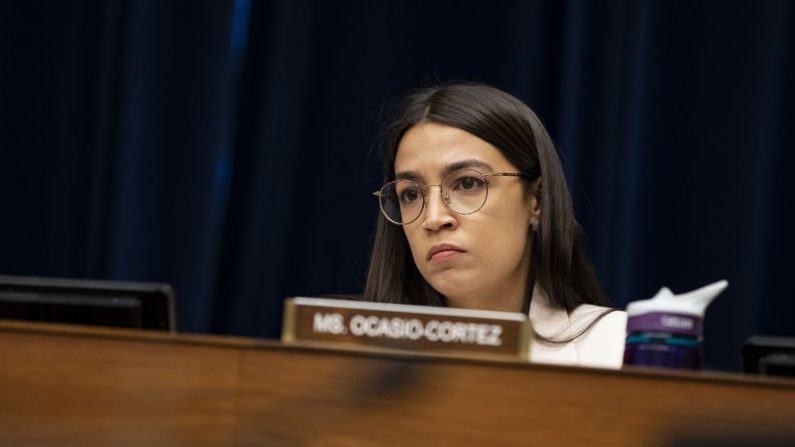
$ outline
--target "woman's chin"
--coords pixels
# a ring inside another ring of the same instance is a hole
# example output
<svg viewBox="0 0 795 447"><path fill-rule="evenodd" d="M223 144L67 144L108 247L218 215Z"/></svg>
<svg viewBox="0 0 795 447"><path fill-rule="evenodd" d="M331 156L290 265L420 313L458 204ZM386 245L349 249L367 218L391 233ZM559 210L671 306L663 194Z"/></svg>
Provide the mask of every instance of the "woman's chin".
<svg viewBox="0 0 795 447"><path fill-rule="evenodd" d="M449 306L462 307L461 304L467 302L469 297L475 296L475 292L471 286L468 287L463 285L439 284L431 283L432 287L440 294L445 297L445 300Z"/></svg>

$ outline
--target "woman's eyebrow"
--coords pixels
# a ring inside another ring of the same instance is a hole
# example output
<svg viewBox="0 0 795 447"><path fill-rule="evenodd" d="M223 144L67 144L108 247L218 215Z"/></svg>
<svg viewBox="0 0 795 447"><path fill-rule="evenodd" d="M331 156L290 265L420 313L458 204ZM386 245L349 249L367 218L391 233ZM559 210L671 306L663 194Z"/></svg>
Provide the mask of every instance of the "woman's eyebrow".
<svg viewBox="0 0 795 447"><path fill-rule="evenodd" d="M402 171L397 173L396 174L396 179L402 179L414 181L420 180L423 177L414 171Z"/></svg>
<svg viewBox="0 0 795 447"><path fill-rule="evenodd" d="M442 171L441 176L443 177L455 171L468 168L480 168L492 172L494 171L491 165L483 161L475 159L468 159L455 162L448 165ZM420 181L424 177L415 171L401 171L395 174L396 179L402 179L414 181Z"/></svg>
<svg viewBox="0 0 795 447"><path fill-rule="evenodd" d="M445 176L452 172L463 169L470 168L481 168L488 171L493 172L493 168L487 163L480 160L474 159L468 159L455 162L447 165L442 173L443 176Z"/></svg>

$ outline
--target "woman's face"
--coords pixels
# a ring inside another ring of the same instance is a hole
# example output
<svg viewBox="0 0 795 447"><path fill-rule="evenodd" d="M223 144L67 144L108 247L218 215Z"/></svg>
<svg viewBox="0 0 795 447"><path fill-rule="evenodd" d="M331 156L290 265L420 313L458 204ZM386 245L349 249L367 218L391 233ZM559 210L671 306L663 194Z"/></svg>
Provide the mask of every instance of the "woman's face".
<svg viewBox="0 0 795 447"><path fill-rule="evenodd" d="M539 210L535 195L524 187L521 177L488 177L488 197L482 208L473 214L460 215L445 206L438 186L427 187L425 208L416 220L403 226L415 263L422 275L436 291L445 296L448 305L457 307L512 311L522 310L531 253L530 225L538 220ZM439 185L450 170L469 166L483 173L515 173L519 170L507 160L498 149L468 132L452 127L431 123L422 123L410 129L400 141L395 161L396 178L413 178L420 186Z"/></svg>

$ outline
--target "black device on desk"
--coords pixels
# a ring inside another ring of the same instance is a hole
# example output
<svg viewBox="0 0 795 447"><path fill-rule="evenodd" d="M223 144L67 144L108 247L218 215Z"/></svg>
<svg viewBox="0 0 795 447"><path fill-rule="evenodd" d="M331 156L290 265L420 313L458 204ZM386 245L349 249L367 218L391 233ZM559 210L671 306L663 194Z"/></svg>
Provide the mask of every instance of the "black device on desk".
<svg viewBox="0 0 795 447"><path fill-rule="evenodd" d="M744 372L766 375L787 376L795 377L795 338L787 337L759 336L753 336L747 340L743 347L743 356Z"/></svg>
<svg viewBox="0 0 795 447"><path fill-rule="evenodd" d="M6 276L0 276L0 319L6 319L144 329L167 331L175 331L174 296L172 287L167 284L71 279Z"/></svg>

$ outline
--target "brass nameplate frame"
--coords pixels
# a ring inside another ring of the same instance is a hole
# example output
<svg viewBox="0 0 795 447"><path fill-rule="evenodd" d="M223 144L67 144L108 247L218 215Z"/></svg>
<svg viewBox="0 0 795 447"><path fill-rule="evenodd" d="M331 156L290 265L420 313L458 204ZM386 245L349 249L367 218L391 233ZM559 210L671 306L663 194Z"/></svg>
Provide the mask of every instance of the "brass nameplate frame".
<svg viewBox="0 0 795 447"><path fill-rule="evenodd" d="M284 343L303 342L313 342L343 344L356 346L418 351L474 353L505 356L528 360L530 338L532 334L527 316L518 313L365 302L345 300L297 297L286 299L282 337Z"/></svg>

